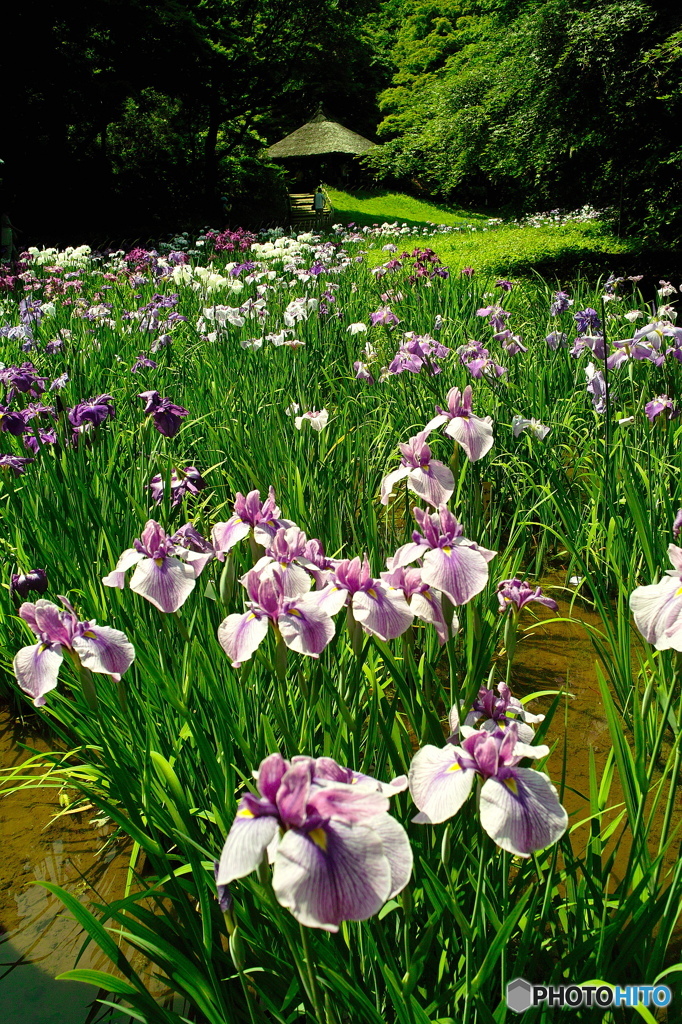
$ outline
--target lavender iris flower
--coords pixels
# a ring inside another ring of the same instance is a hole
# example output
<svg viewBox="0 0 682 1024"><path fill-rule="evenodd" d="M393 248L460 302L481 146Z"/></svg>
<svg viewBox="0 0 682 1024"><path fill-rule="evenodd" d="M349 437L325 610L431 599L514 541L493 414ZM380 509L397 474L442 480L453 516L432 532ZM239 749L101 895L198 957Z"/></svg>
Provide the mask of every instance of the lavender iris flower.
<svg viewBox="0 0 682 1024"><path fill-rule="evenodd" d="M555 350L561 347L566 347L567 341L567 335L562 332L552 332L546 336L546 342L550 349Z"/></svg>
<svg viewBox="0 0 682 1024"><path fill-rule="evenodd" d="M262 503L258 489L252 491L245 497L240 491L235 494L234 513L227 522L216 523L212 531L212 541L218 560L223 561L225 555L241 540L249 536L264 549L280 527L292 527L296 525L293 521L281 518L280 510L276 503L274 487L270 486L267 499Z"/></svg>
<svg viewBox="0 0 682 1024"><path fill-rule="evenodd" d="M458 812L469 795L477 776L485 780L480 790L479 807L481 825L497 845L517 856L528 857L533 852L554 844L566 831L569 816L559 802L556 790L546 775L535 770L517 767L521 759L544 757L550 752L547 746L531 746L518 741L518 723L512 722L504 729L470 731L459 747L448 743L444 748L425 746L414 756L409 773L410 792L420 812L413 820L419 823L437 823L447 820Z"/></svg>
<svg viewBox="0 0 682 1024"><path fill-rule="evenodd" d="M546 716L530 714L517 698L513 697L507 684L501 681L497 687L497 696L494 690L481 687L472 707L466 716L463 725L463 735L469 735L472 728L493 732L497 729L505 729L513 722L517 725L518 739L523 743L532 743L535 735L530 725L542 722ZM449 715L449 724L451 732L450 742L457 742L461 728L457 706L453 706Z"/></svg>
<svg viewBox="0 0 682 1024"><path fill-rule="evenodd" d="M189 466L184 469L176 468L172 469L170 481L171 493L171 506L175 507L181 503L186 494L197 495L206 487L206 483L195 466ZM149 481L149 487L152 493L152 499L157 504L162 502L165 485L165 481L161 474L157 474Z"/></svg>
<svg viewBox="0 0 682 1024"><path fill-rule="evenodd" d="M366 555L364 559L356 558L340 561L330 575L328 587L322 593L323 608L331 615L336 614L344 605L348 606L353 620L361 626L364 631L384 641L396 638L406 631L413 622L414 614L407 603L403 591L380 579L372 578L368 559Z"/></svg>
<svg viewBox="0 0 682 1024"><path fill-rule="evenodd" d="M449 468L439 461L432 459L430 446L426 443L427 428L412 438L407 443L399 445L402 455L400 467L387 475L381 482L381 503L385 505L390 501L395 484L403 479L407 479L407 487L425 501L436 507L448 501L454 491L454 477Z"/></svg>
<svg viewBox="0 0 682 1024"><path fill-rule="evenodd" d="M665 577L656 584L636 588L630 596L630 608L633 613L636 626L645 639L659 650L672 649L682 651L682 549L671 543L668 547L668 554L674 569L666 571Z"/></svg>
<svg viewBox="0 0 682 1024"><path fill-rule="evenodd" d="M307 557L308 543L306 534L296 526L279 528L267 546L264 554L253 567L253 571L258 573L261 579L271 576L275 569L280 577L285 595L289 597L297 597L309 592L311 584L311 577L306 571L307 567L317 568Z"/></svg>
<svg viewBox="0 0 682 1024"><path fill-rule="evenodd" d="M229 615L218 628L218 640L230 659L233 667L238 668L244 661L249 660L268 633L269 623L273 625L277 639L281 638L285 645L291 650L316 658L332 639L335 631L334 623L322 605L325 591L317 591L293 597L286 596L281 573L275 568L264 577L253 568L241 580L249 596L246 613Z"/></svg>
<svg viewBox="0 0 682 1024"><path fill-rule="evenodd" d="M574 318L576 325L577 333L581 335L586 334L593 331L599 333L601 330L601 323L596 310L589 307L574 314Z"/></svg>
<svg viewBox="0 0 682 1024"><path fill-rule="evenodd" d="M481 308L476 311L476 316L489 317L488 321L492 328L497 332L502 331L505 327L506 321L511 314L503 309L500 305L492 305L488 307Z"/></svg>
<svg viewBox="0 0 682 1024"><path fill-rule="evenodd" d="M135 571L130 582L130 589L139 594L164 613L173 613L182 606L194 588L196 581L206 562L201 553L176 545L157 522L149 519L139 539L135 539L133 547L124 551L119 558L115 569L102 579L103 585L124 589L126 571L135 566Z"/></svg>
<svg viewBox="0 0 682 1024"><path fill-rule="evenodd" d="M130 372L135 373L144 368L156 368L158 364L144 355L144 353L140 353L131 368Z"/></svg>
<svg viewBox="0 0 682 1024"><path fill-rule="evenodd" d="M262 862L267 850L274 867L272 884L277 899L303 925L335 932L343 920L365 920L378 912L387 900L403 889L412 874L412 853L405 830L387 812L389 804L386 785L381 790L373 780L346 783L330 778L330 771L321 770L320 761L302 757L287 762L277 753L264 759L257 774L259 796L249 793L242 797L221 855L217 885L226 885L253 872ZM349 771L338 766L340 773Z"/></svg>
<svg viewBox="0 0 682 1024"><path fill-rule="evenodd" d="M518 614L529 602L540 603L553 610L558 610L557 602L543 594L541 587L532 587L524 580L515 578L502 581L497 585L497 593L499 605L499 610L502 614L511 608Z"/></svg>
<svg viewBox="0 0 682 1024"><path fill-rule="evenodd" d="M569 298L568 294L562 291L558 291L554 293L553 301L550 307L550 316L556 316L568 310L573 304L573 300Z"/></svg>
<svg viewBox="0 0 682 1024"><path fill-rule="evenodd" d="M606 396L607 390L603 372L595 370L594 364L589 363L585 370L587 381L586 390L591 396L594 409L596 413L603 414L606 409Z"/></svg>
<svg viewBox="0 0 682 1024"><path fill-rule="evenodd" d="M446 595L454 606L463 605L484 589L488 580L488 563L497 553L484 548L462 536L463 528L446 506L442 504L437 513L430 514L418 507L413 510L415 518L422 532L413 531L412 542L402 546L393 556L392 567L396 568L407 565L418 559L423 559L422 578L425 583Z"/></svg>
<svg viewBox="0 0 682 1024"><path fill-rule="evenodd" d="M29 592L34 591L40 594L44 594L48 588L48 582L46 570L37 568L30 570L26 573L13 573L11 577L9 589L11 596L18 596L24 600L28 597Z"/></svg>
<svg viewBox="0 0 682 1024"><path fill-rule="evenodd" d="M647 417L652 424L657 417L666 411L668 412L668 420L680 415L679 411L672 400L666 395L661 395L646 404L644 410Z"/></svg>
<svg viewBox="0 0 682 1024"><path fill-rule="evenodd" d="M374 384L374 379L368 367L367 363L358 360L354 362L353 367L355 374L355 379L359 380L363 380L370 384Z"/></svg>
<svg viewBox="0 0 682 1024"><path fill-rule="evenodd" d="M18 651L14 659L14 671L20 687L32 697L35 706L45 705L45 694L56 687L59 668L63 659L63 649L70 655L75 664L96 673L108 674L118 682L135 658L134 648L123 632L104 626L99 626L93 621L80 621L67 598L59 597L66 610L61 610L51 602L41 599L35 603L23 603L18 612L39 639L37 644L25 647Z"/></svg>
<svg viewBox="0 0 682 1024"><path fill-rule="evenodd" d="M433 625L436 631L439 644L443 645L447 640L456 635L459 628L459 622L457 616L453 614L449 626L445 619L442 607L442 594L424 582L421 569L417 567L397 567L380 573L381 580L392 588L402 591L412 614L425 623ZM387 564L391 564L393 559L389 559Z"/></svg>
<svg viewBox="0 0 682 1024"><path fill-rule="evenodd" d="M436 405L436 415L423 429L426 434L446 422L444 433L453 438L463 449L471 462L478 461L492 448L494 441L491 416L481 417L472 414L472 389L469 384L462 393L457 387L450 389L447 396L448 409L444 410Z"/></svg>
<svg viewBox="0 0 682 1024"><path fill-rule="evenodd" d="M370 314L371 326L388 326L399 323L399 318L386 306L381 306L374 312Z"/></svg>

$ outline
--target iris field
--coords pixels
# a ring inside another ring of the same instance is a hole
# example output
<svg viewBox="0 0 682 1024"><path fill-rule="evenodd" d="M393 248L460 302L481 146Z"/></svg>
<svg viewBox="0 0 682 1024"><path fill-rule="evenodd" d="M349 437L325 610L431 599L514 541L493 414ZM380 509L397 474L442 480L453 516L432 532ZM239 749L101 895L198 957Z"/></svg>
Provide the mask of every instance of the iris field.
<svg viewBox="0 0 682 1024"><path fill-rule="evenodd" d="M440 262L439 234L387 226L320 236L208 232L192 243L181 236L153 251L32 250L0 275L0 488L4 597L0 605L0 644L6 695L46 721L56 748L5 774L6 790L43 783L103 811L131 860L126 893L109 906L79 900L47 882L111 961L111 973L75 968L64 977L85 981L147 1023L486 1024L517 1019L504 1000L507 983L669 986L673 1008L573 1009L574 1020L672 1020L679 1000L680 818L682 579L680 458L682 327L675 327L679 283L628 277L506 280ZM611 743L603 765L591 760L588 792L571 793L579 812L563 810L571 783L571 688L532 690L514 670L514 655L540 608L555 613L548 572L563 574L577 621L583 607L598 612L601 626L588 625ZM562 723L568 740L563 758L544 741ZM523 1022L554 1021L558 1010L529 1008ZM152 966L142 975L130 963L134 949Z"/></svg>

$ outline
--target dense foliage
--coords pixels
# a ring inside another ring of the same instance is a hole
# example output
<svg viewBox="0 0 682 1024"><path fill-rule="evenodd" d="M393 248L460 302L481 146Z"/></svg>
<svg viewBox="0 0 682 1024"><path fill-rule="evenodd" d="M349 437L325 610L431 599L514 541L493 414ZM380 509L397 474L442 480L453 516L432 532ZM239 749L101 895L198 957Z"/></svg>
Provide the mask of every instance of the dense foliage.
<svg viewBox="0 0 682 1024"><path fill-rule="evenodd" d="M575 207L585 202L613 209L619 228L677 239L681 230L682 155L677 128L682 117L682 40L679 10L658 0L603 0L597 4L580 0L448 0L444 3L422 0L385 4L385 17L393 19L395 34L383 43L396 68L392 84L380 97L385 116L379 131L387 141L372 159L381 173L414 180L445 198L494 204L510 203L526 208Z"/></svg>

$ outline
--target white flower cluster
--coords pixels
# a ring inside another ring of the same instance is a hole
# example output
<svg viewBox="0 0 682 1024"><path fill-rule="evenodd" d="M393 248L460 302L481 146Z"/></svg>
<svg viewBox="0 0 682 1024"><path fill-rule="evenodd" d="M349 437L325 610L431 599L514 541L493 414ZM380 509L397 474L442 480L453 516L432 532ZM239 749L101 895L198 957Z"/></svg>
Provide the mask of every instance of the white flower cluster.
<svg viewBox="0 0 682 1024"><path fill-rule="evenodd" d="M35 265L55 265L63 267L74 267L78 268L87 266L91 256L91 248L85 244L77 247L70 246L60 252L56 247L39 249L35 247L29 247L28 251Z"/></svg>

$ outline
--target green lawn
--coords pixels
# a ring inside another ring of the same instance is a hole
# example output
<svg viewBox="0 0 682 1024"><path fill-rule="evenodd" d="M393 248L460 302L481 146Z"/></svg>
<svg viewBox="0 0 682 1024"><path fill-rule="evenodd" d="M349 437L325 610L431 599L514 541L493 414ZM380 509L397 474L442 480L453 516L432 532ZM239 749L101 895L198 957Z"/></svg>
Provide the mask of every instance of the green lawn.
<svg viewBox="0 0 682 1024"><path fill-rule="evenodd" d="M385 191L349 193L325 186L328 195L333 203L336 219L344 223L353 222L360 226L379 224L385 221L406 223L410 226L421 226L445 224L449 226L470 224L481 226L489 221L491 214L443 206L417 199L405 194Z"/></svg>

